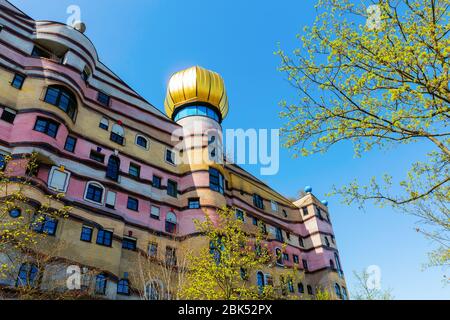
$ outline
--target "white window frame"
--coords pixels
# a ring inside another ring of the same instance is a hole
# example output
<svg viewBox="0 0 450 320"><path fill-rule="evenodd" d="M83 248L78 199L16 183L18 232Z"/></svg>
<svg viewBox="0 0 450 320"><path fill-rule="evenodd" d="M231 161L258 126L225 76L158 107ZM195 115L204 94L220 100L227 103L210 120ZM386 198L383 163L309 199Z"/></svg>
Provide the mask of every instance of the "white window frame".
<svg viewBox="0 0 450 320"><path fill-rule="evenodd" d="M149 150L150 144L150 139L143 135L139 134L137 134L135 138L135 142L136 146L137 146L142 149L147 150ZM144 138L147 142L147 147L145 148L138 144L137 145L137 140L139 137Z"/></svg>
<svg viewBox="0 0 450 320"><path fill-rule="evenodd" d="M107 125L107 129L105 129L109 131L109 126L110 128L109 123L109 119L105 117L102 117L102 118L99 123L99 124L103 124Z"/></svg>
<svg viewBox="0 0 450 320"><path fill-rule="evenodd" d="M168 148L165 148L164 157L164 161L172 166L176 166L177 164L177 158L176 153L172 150ZM173 157L174 163L172 163L168 161L167 160L167 151L170 151L173 155Z"/></svg>
<svg viewBox="0 0 450 320"><path fill-rule="evenodd" d="M48 182L47 184L49 189L54 191L62 193L66 193L68 188L69 182L70 182L71 172L70 172L66 170L61 170L61 168L56 166L53 166L50 171L49 174L48 178ZM66 179L64 184L64 188L61 190L51 186L51 183L55 173L55 171L57 171L66 175Z"/></svg>
<svg viewBox="0 0 450 320"><path fill-rule="evenodd" d="M86 185L83 198L85 201L98 205L102 205L102 207L105 203L106 190L104 186L98 182L96 181L90 181L86 183ZM90 184L93 184L103 189L102 198L101 203L93 201L89 199L86 198L88 189Z"/></svg>

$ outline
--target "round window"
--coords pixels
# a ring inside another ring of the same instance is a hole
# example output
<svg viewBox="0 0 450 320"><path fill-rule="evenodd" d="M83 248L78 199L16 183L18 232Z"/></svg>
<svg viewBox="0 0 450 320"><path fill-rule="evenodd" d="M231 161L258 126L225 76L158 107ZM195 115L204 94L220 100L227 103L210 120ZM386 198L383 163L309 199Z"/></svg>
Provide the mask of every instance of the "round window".
<svg viewBox="0 0 450 320"><path fill-rule="evenodd" d="M15 218L17 218L21 216L21 210L16 208L17 209L13 209L9 211L9 213L10 217Z"/></svg>

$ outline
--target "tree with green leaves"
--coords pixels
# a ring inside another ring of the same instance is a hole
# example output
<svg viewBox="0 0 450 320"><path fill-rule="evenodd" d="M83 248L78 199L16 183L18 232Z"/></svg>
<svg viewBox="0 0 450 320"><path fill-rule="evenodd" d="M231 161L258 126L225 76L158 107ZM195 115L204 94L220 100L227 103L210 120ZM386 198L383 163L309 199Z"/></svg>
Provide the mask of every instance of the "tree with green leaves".
<svg viewBox="0 0 450 320"><path fill-rule="evenodd" d="M370 281L371 275L365 270L361 272L354 272L354 276L356 280L355 288L353 292L353 296L355 300L393 300L394 298L391 293L391 290L384 290Z"/></svg>
<svg viewBox="0 0 450 320"><path fill-rule="evenodd" d="M411 145L424 160L414 163L401 181L397 183L389 174L373 179L364 186L355 181L346 186L333 189L333 194L342 195L346 204L356 203L362 208L369 200L382 207L388 205L418 217L423 224L418 230L439 243L439 249L431 254L431 265L449 266L450 261L449 162L450 158L448 122L450 117L449 61L450 49L450 29L449 12L450 0L381 0L366 6L364 2L345 0L318 0L316 7L318 13L313 25L304 29L303 33L297 36L301 45L291 53L286 53L281 49L275 53L281 58L281 69L300 96L295 103L282 102L283 110L281 114L286 121L283 131L286 146L305 156L326 152L334 145L347 141L352 143L357 157L374 148L385 149L402 145Z"/></svg>

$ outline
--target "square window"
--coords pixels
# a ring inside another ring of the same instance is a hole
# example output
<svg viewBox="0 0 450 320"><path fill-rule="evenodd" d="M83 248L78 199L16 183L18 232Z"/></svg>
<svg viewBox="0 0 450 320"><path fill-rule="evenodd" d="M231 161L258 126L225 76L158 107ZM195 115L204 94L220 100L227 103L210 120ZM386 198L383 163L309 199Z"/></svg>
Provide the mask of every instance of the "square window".
<svg viewBox="0 0 450 320"><path fill-rule="evenodd" d="M161 184L162 180L161 177L155 176L154 174L152 181L152 186L155 188L161 189Z"/></svg>
<svg viewBox="0 0 450 320"><path fill-rule="evenodd" d="M0 119L6 122L13 124L16 116L16 111L13 110L8 108L4 108L2 113Z"/></svg>
<svg viewBox="0 0 450 320"><path fill-rule="evenodd" d="M68 190L67 189L69 182L70 176L70 172L64 170L64 171L57 167L53 167L50 172L48 184L49 188L55 191L64 193Z"/></svg>
<svg viewBox="0 0 450 320"><path fill-rule="evenodd" d="M93 229L93 228L85 226L82 226L81 236L80 240L86 242L90 242L92 241Z"/></svg>
<svg viewBox="0 0 450 320"><path fill-rule="evenodd" d="M110 102L110 96L102 92L98 92L97 101L101 103L101 104L105 106L109 106Z"/></svg>
<svg viewBox="0 0 450 320"><path fill-rule="evenodd" d="M112 242L113 234L111 231L103 230L103 229L98 231L96 243L100 245L111 247L112 246Z"/></svg>
<svg viewBox="0 0 450 320"><path fill-rule="evenodd" d="M138 207L139 203L137 199L130 197L128 197L127 205L127 209L134 211L138 211Z"/></svg>
<svg viewBox="0 0 450 320"><path fill-rule="evenodd" d="M200 207L200 199L198 198L192 198L188 200L188 208L191 209L199 209Z"/></svg>
<svg viewBox="0 0 450 320"><path fill-rule="evenodd" d="M134 177L139 178L140 176L140 166L136 164L132 163L130 163L129 170L129 174Z"/></svg>
<svg viewBox="0 0 450 320"><path fill-rule="evenodd" d="M120 145L124 145L124 137L114 132L111 132L110 139L112 141Z"/></svg>
<svg viewBox="0 0 450 320"><path fill-rule="evenodd" d="M177 187L177 182L170 180L168 180L167 187L167 194L173 197L177 197L177 192L178 194Z"/></svg>
<svg viewBox="0 0 450 320"><path fill-rule="evenodd" d="M17 89L22 89L23 84L25 80L25 76L20 74L15 74L15 75L12 82L11 81L11 86L12 86Z"/></svg>
<svg viewBox="0 0 450 320"><path fill-rule="evenodd" d="M66 139L65 145L64 148L65 150L73 153L75 150L77 139L71 136L68 136Z"/></svg>
<svg viewBox="0 0 450 320"><path fill-rule="evenodd" d="M122 241L122 248L128 250L135 251L137 247L137 240L132 238L124 237Z"/></svg>
<svg viewBox="0 0 450 320"><path fill-rule="evenodd" d="M159 220L160 218L160 208L155 206L151 206L151 208L150 217L154 219Z"/></svg>

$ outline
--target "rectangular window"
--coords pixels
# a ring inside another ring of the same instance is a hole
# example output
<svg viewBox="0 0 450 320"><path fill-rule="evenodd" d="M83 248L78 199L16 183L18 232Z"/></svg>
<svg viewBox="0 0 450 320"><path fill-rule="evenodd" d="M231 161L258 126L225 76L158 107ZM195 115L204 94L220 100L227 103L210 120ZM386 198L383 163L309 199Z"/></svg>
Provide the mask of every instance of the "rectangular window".
<svg viewBox="0 0 450 320"><path fill-rule="evenodd" d="M238 209L234 210L236 211L236 217L238 220L245 221L244 214L243 210Z"/></svg>
<svg viewBox="0 0 450 320"><path fill-rule="evenodd" d="M321 215L321 210L318 206L314 206L315 214L315 216L321 220L323 220L322 213Z"/></svg>
<svg viewBox="0 0 450 320"><path fill-rule="evenodd" d="M76 145L77 141L77 139L71 136L68 136L66 139L65 145L64 148L65 150L73 153L75 150Z"/></svg>
<svg viewBox="0 0 450 320"><path fill-rule="evenodd" d="M200 199L198 198L192 198L188 200L188 205L189 209L199 209L200 207Z"/></svg>
<svg viewBox="0 0 450 320"><path fill-rule="evenodd" d="M158 248L158 244L156 243L150 243L148 249L148 253L149 257L156 258L157 256Z"/></svg>
<svg viewBox="0 0 450 320"><path fill-rule="evenodd" d="M256 217L252 217L252 224L255 226L259 225L258 224L258 219Z"/></svg>
<svg viewBox="0 0 450 320"><path fill-rule="evenodd" d="M124 137L114 132L111 132L110 139L112 141L120 145L124 145Z"/></svg>
<svg viewBox="0 0 450 320"><path fill-rule="evenodd" d="M303 259L302 261L303 267L305 271L308 271L308 263L306 259Z"/></svg>
<svg viewBox="0 0 450 320"><path fill-rule="evenodd" d="M289 255L287 253L283 253L283 260L285 261L289 261Z"/></svg>
<svg viewBox="0 0 450 320"><path fill-rule="evenodd" d="M91 149L90 155L90 159L94 160L95 161L102 163L104 163L105 159L105 155L99 152L92 150Z"/></svg>
<svg viewBox="0 0 450 320"><path fill-rule="evenodd" d="M117 196L116 192L110 191L108 191L106 195L106 199L105 203L106 207L113 209L115 208L116 200L116 196Z"/></svg>
<svg viewBox="0 0 450 320"><path fill-rule="evenodd" d="M280 241L278 242L283 242L283 237L282 230L280 228L276 228L276 240Z"/></svg>
<svg viewBox="0 0 450 320"><path fill-rule="evenodd" d="M172 151L168 149L166 149L166 151L165 160L169 163L173 165L175 164L175 153Z"/></svg>
<svg viewBox="0 0 450 320"><path fill-rule="evenodd" d="M86 242L90 242L92 241L93 229L93 228L86 226L82 226L82 228L80 240Z"/></svg>
<svg viewBox="0 0 450 320"><path fill-rule="evenodd" d="M271 210L275 212L278 212L278 203L272 200L271 203Z"/></svg>
<svg viewBox="0 0 450 320"><path fill-rule="evenodd" d="M67 190L69 182L70 176L70 172L64 170L60 170L62 169L58 167L53 167L50 172L49 176L48 187L53 190L58 192L65 193Z"/></svg>
<svg viewBox="0 0 450 320"><path fill-rule="evenodd" d="M211 190L224 194L224 178L222 174L216 169L214 168L210 168L209 170L210 188Z"/></svg>
<svg viewBox="0 0 450 320"><path fill-rule="evenodd" d="M56 234L57 225L58 221L55 219L48 216L36 216L35 219L33 230L39 233L43 233L48 235L53 236Z"/></svg>
<svg viewBox="0 0 450 320"><path fill-rule="evenodd" d="M98 231L96 243L103 246L111 247L112 245L113 232L105 230L104 231L103 229Z"/></svg>
<svg viewBox="0 0 450 320"><path fill-rule="evenodd" d="M122 247L123 249L128 250L135 251L137 247L137 240L133 238L124 237L122 241Z"/></svg>
<svg viewBox="0 0 450 320"><path fill-rule="evenodd" d="M138 211L138 209L139 203L137 199L130 197L128 197L127 206L127 207L129 210Z"/></svg>
<svg viewBox="0 0 450 320"><path fill-rule="evenodd" d="M176 249L168 246L166 248L166 252L165 261L167 265L172 266L176 266L177 262L176 253Z"/></svg>
<svg viewBox="0 0 450 320"><path fill-rule="evenodd" d="M49 119L41 118L38 117L36 122L35 125L34 130L45 134L51 137L55 138L57 134L59 126L59 124Z"/></svg>
<svg viewBox="0 0 450 320"><path fill-rule="evenodd" d="M103 105L105 106L109 106L110 104L110 96L104 93L99 91L98 93L97 100L99 102Z"/></svg>
<svg viewBox="0 0 450 320"><path fill-rule="evenodd" d="M100 204L103 202L103 193L104 189L92 183L90 183L87 188L86 195L86 199Z"/></svg>
<svg viewBox="0 0 450 320"><path fill-rule="evenodd" d="M177 187L177 182L170 180L168 180L167 185L167 194L173 197L177 197L177 192L178 194Z"/></svg>
<svg viewBox="0 0 450 320"><path fill-rule="evenodd" d="M299 256L297 255L293 255L293 262L296 264L300 263L299 262Z"/></svg>
<svg viewBox="0 0 450 320"><path fill-rule="evenodd" d="M304 247L304 242L303 237L299 236L299 245L302 247Z"/></svg>
<svg viewBox="0 0 450 320"><path fill-rule="evenodd" d="M254 194L253 197L253 202L256 207L260 209L264 209L264 205L262 197L256 194Z"/></svg>
<svg viewBox="0 0 450 320"><path fill-rule="evenodd" d="M25 80L25 76L20 74L15 74L15 75L12 82L11 81L11 86L17 89L21 90L24 82Z"/></svg>
<svg viewBox="0 0 450 320"><path fill-rule="evenodd" d="M308 208L307 207L303 207L302 210L304 216L308 215L309 211L308 213Z"/></svg>
<svg viewBox="0 0 450 320"><path fill-rule="evenodd" d="M6 155L0 153L0 170L4 170L4 169L6 165Z"/></svg>
<svg viewBox="0 0 450 320"><path fill-rule="evenodd" d="M134 177L139 178L140 176L140 166L136 164L132 163L130 163L129 170L129 174Z"/></svg>
<svg viewBox="0 0 450 320"><path fill-rule="evenodd" d="M2 113L0 119L8 123L13 124L16 116L16 111L9 108L4 108Z"/></svg>
<svg viewBox="0 0 450 320"><path fill-rule="evenodd" d="M150 217L154 219L159 220L160 218L160 208L155 206L151 206L151 208Z"/></svg>
<svg viewBox="0 0 450 320"><path fill-rule="evenodd" d="M155 176L154 174L152 181L152 186L155 188L161 189L161 181L162 181L161 177Z"/></svg>

